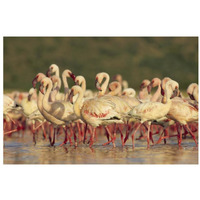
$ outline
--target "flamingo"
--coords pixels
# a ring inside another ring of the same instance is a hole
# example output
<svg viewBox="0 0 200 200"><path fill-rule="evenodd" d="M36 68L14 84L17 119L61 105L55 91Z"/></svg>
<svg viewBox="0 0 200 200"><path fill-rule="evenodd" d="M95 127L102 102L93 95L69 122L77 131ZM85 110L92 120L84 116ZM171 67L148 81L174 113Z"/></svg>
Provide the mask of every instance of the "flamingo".
<svg viewBox="0 0 200 200"><path fill-rule="evenodd" d="M72 125L70 123L77 119L77 117L74 112L73 110L73 106L70 102L62 101L58 101L50 102L48 101L50 93L52 89L53 85L51 79L50 79L47 77L46 77L42 79L40 87L40 91L44 96L42 102L43 107L46 112L53 116L57 119L65 122L66 126L68 124ZM77 146L75 133L74 132L75 146ZM44 95L44 89L47 88L46 92Z"/></svg>
<svg viewBox="0 0 200 200"><path fill-rule="evenodd" d="M58 119L52 115L47 112L46 111L43 107L43 99L44 95L39 90L39 93L37 103L38 108L40 112L48 122L49 122L53 125L54 129L54 136L53 141L51 141L51 137L49 133L49 135L50 145L53 146L55 142L55 134L59 126L65 126L65 122L61 120ZM40 82L41 82L42 79L46 77L43 73L38 73L35 78L34 78L32 82L33 88L35 88L37 83ZM44 128L43 125L42 127Z"/></svg>
<svg viewBox="0 0 200 200"><path fill-rule="evenodd" d="M116 112L120 113L124 122L127 122L126 115L126 113L130 111L131 110L131 106L125 101L121 98L117 96L113 96L109 94L108 95L104 95L108 85L109 81L110 78L108 74L104 72L100 73L99 72L96 76L96 87L99 91L99 98L102 98L111 100L116 106L115 108ZM114 142L116 138L116 134L117 126L118 125L114 124L114 138L111 137L111 141L109 141L103 145L110 143L112 141L114 148L115 146ZM123 143L123 136L121 131L120 130L121 135L122 145ZM104 77L105 79L104 83L100 86L103 80ZM112 134L108 132L110 136ZM120 88L117 89L120 90ZM119 128L117 129L121 130ZM112 92L111 93L112 95Z"/></svg>
<svg viewBox="0 0 200 200"><path fill-rule="evenodd" d="M192 83L188 86L187 91L187 93L189 96L191 100L195 100L195 103L198 109L198 84L194 83Z"/></svg>
<svg viewBox="0 0 200 200"><path fill-rule="evenodd" d="M21 109L16 102L11 99L11 98L6 95L3 95L3 99L4 97L3 102L4 102L3 107L3 113L4 117L9 119L14 123L12 124L16 124L16 123L12 118L9 113L10 112L14 110L19 110ZM5 134L9 134L15 132L19 130L19 126L18 125L17 129L11 130L3 133ZM4 129L5 131L6 126L5 124Z"/></svg>
<svg viewBox="0 0 200 200"><path fill-rule="evenodd" d="M133 149L134 147L134 136L139 127L144 123L147 122L148 127L147 140L147 148L149 148L150 147L149 142L149 136L150 128L152 121L161 119L167 115L171 106L171 102L172 103L170 98L172 94L172 91L168 89L171 87L173 91L179 87L179 84L176 82L172 80L171 80L166 83L166 87L165 91L166 101L165 103L157 102L148 102L142 103L139 105L133 108L128 114L129 116L140 120L141 122L137 127L132 135L132 139Z"/></svg>
<svg viewBox="0 0 200 200"><path fill-rule="evenodd" d="M195 142L196 146L198 146L195 135L193 133L190 129L188 125L189 122L197 122L198 120L198 109L193 106L187 102L182 101L178 100L174 100L173 103L173 105L169 111L167 115L168 118L173 120L177 122L178 122L180 128L179 133L179 141L178 143L180 147L181 145L182 138L182 134L181 130L183 126L189 133L192 137Z"/></svg>
<svg viewBox="0 0 200 200"><path fill-rule="evenodd" d="M80 105L82 101L83 97L83 91L81 87L76 85L71 88L70 99L72 103L72 98L73 96L78 94L78 97L74 104L74 111L77 116L87 124L92 125L93 129L91 133L90 143L89 147L90 146L91 148L94 141L95 128L101 125L106 126L113 123L123 123L122 117L120 113L116 112L115 107L116 105L108 98L101 98L97 97L85 100L82 105L83 106Z"/></svg>
<svg viewBox="0 0 200 200"><path fill-rule="evenodd" d="M136 91L132 88L127 88L123 90L122 95L123 96L133 97L134 98L136 94Z"/></svg>
<svg viewBox="0 0 200 200"><path fill-rule="evenodd" d="M152 96L148 94L147 86L151 83L150 82L148 79L144 79L146 80L143 80L140 86L139 96L138 94L138 96L140 100L149 100L151 97Z"/></svg>

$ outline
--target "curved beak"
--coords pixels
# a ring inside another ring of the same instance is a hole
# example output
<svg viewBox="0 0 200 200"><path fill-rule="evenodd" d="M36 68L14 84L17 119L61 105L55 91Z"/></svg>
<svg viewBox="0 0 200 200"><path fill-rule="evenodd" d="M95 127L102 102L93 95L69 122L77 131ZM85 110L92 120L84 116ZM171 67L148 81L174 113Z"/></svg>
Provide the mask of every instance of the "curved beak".
<svg viewBox="0 0 200 200"><path fill-rule="evenodd" d="M32 82L32 86L35 90L37 82L37 77L35 77Z"/></svg>
<svg viewBox="0 0 200 200"><path fill-rule="evenodd" d="M46 71L46 76L49 77L51 77L51 70L49 68L47 72Z"/></svg>
<svg viewBox="0 0 200 200"><path fill-rule="evenodd" d="M194 96L192 94L188 94L191 100L195 100Z"/></svg>
<svg viewBox="0 0 200 200"><path fill-rule="evenodd" d="M179 89L177 87L173 92L172 96L170 97L172 98L176 97L179 93Z"/></svg>
<svg viewBox="0 0 200 200"><path fill-rule="evenodd" d="M140 90L143 88L144 84L143 82L140 86Z"/></svg>
<svg viewBox="0 0 200 200"><path fill-rule="evenodd" d="M70 77L73 79L74 83L75 81L76 76L72 73L70 73Z"/></svg>
<svg viewBox="0 0 200 200"><path fill-rule="evenodd" d="M78 85L79 87L79 81L77 81L76 80L75 85Z"/></svg>
<svg viewBox="0 0 200 200"><path fill-rule="evenodd" d="M101 87L97 79L95 81L95 87L100 91L102 91Z"/></svg>
<svg viewBox="0 0 200 200"><path fill-rule="evenodd" d="M152 89L152 84L150 83L147 87L148 94L150 94Z"/></svg>
<svg viewBox="0 0 200 200"><path fill-rule="evenodd" d="M39 89L42 94L44 95L44 89L42 84L41 84Z"/></svg>
<svg viewBox="0 0 200 200"><path fill-rule="evenodd" d="M165 94L164 90L161 86L161 95L164 96Z"/></svg>
<svg viewBox="0 0 200 200"><path fill-rule="evenodd" d="M69 101L73 104L73 91L71 91L68 97Z"/></svg>

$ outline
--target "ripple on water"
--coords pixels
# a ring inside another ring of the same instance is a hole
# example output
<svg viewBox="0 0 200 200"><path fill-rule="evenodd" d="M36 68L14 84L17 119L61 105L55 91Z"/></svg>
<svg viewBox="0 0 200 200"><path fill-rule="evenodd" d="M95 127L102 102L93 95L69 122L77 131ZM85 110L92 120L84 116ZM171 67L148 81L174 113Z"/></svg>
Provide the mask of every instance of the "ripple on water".
<svg viewBox="0 0 200 200"><path fill-rule="evenodd" d="M166 145L162 144L151 146L149 150L147 150L146 145L146 140L138 141L137 139L135 142L135 150L132 149L131 140L128 141L125 147L122 147L119 138L116 142L116 148L112 148L112 144L105 146L100 145L106 141L106 138L103 136L99 136L98 141L94 145L92 149L87 146L89 145L82 144L75 148L74 146L64 145L63 147L59 147L59 144L63 141L63 137L59 137L54 147L49 147L48 140L46 141L41 138L36 138L37 142L35 146L32 140L32 135L27 134L23 137L17 137L17 135L14 137L5 138L4 143L4 163L7 164L198 164L198 150L195 146L194 141L190 138L183 140L182 148L179 148L177 144L177 139L168 140Z"/></svg>

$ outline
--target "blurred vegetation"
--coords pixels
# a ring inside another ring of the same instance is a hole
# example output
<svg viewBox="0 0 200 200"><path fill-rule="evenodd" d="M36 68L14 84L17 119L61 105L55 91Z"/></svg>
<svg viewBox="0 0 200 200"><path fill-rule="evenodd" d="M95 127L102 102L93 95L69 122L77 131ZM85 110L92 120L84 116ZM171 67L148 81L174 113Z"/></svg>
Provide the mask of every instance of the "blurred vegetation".
<svg viewBox="0 0 200 200"><path fill-rule="evenodd" d="M46 73L48 67L52 64L56 64L60 67L61 73L65 69L70 69L76 75L82 75L86 78L87 84L87 88L94 89L94 81L96 73L105 71L112 76L119 73L129 82L129 86L138 89L140 84L143 79L151 79L155 77L161 78L168 76L180 83L180 89L186 89L190 83L198 81L198 37L4 37L4 90L28 90L31 86L31 82L35 75L40 72Z"/></svg>

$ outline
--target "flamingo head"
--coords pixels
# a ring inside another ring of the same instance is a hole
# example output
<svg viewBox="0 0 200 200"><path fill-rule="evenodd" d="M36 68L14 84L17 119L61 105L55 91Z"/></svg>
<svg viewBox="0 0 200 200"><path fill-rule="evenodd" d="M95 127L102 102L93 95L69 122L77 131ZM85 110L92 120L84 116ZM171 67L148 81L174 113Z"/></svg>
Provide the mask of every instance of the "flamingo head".
<svg viewBox="0 0 200 200"><path fill-rule="evenodd" d="M32 85L34 89L36 88L36 84L41 81L44 77L47 77L42 73L38 73L34 79L33 78Z"/></svg>

